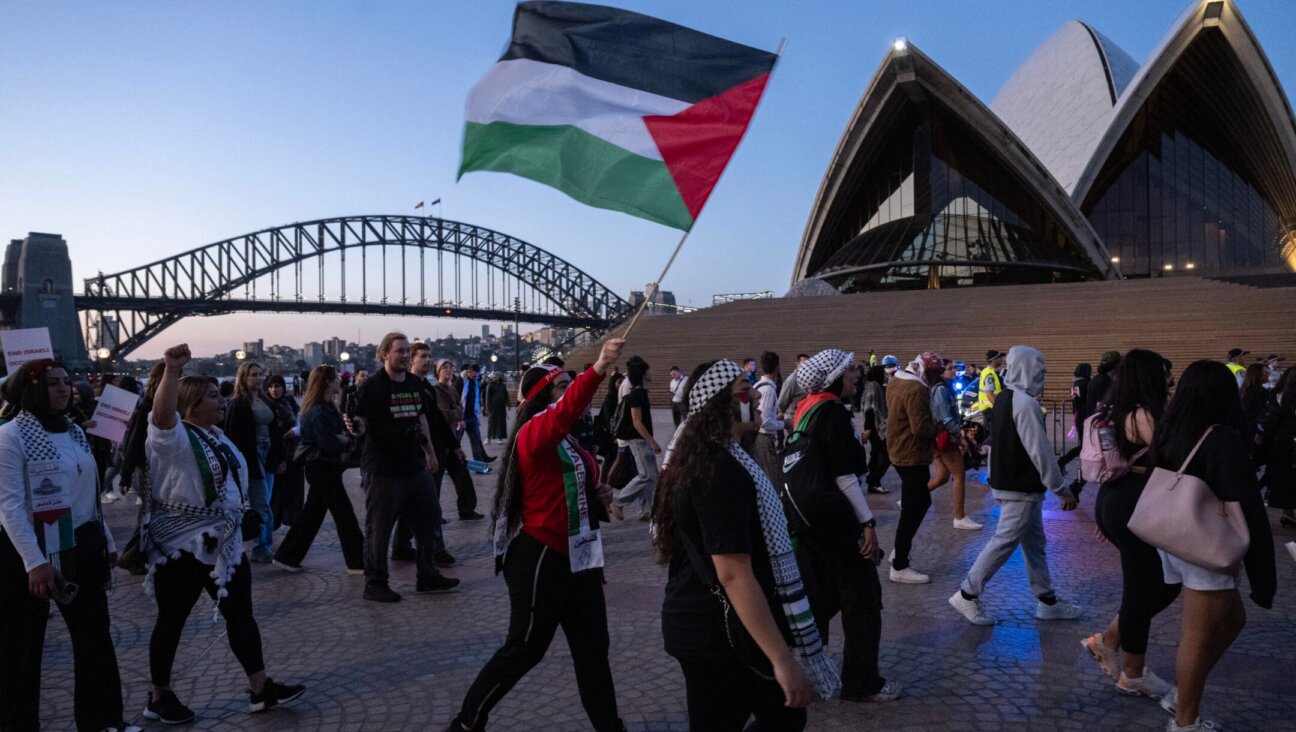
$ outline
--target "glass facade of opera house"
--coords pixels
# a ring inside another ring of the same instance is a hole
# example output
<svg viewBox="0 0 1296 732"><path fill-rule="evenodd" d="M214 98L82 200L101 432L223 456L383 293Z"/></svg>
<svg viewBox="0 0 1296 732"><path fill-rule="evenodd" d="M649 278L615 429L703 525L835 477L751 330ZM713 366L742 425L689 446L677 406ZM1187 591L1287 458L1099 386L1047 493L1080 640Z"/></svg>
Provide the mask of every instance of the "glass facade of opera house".
<svg viewBox="0 0 1296 732"><path fill-rule="evenodd" d="M799 252L795 280L820 279L841 291L1069 281L1185 274L1229 275L1296 271L1296 124L1282 89L1232 2L1202 2L1189 12L1147 64L1141 68L1104 37L1079 22L1067 25L1037 51L989 108L914 47L889 53L859 106L825 178ZM1088 88L1070 77L1090 78ZM1050 74L1067 78L1050 85Z"/></svg>

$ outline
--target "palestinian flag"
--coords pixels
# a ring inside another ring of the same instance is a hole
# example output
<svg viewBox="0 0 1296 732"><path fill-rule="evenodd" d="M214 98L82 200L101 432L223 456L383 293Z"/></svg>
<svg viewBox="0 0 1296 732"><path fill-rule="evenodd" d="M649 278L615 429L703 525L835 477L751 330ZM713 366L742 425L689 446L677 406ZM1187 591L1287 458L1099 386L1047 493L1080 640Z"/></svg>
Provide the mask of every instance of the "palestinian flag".
<svg viewBox="0 0 1296 732"><path fill-rule="evenodd" d="M460 175L473 170L508 172L549 185L586 204L627 213L689 231L745 132L768 81L776 55L640 14L596 5L543 1L520 3L515 11L512 41L500 60L470 92Z"/></svg>

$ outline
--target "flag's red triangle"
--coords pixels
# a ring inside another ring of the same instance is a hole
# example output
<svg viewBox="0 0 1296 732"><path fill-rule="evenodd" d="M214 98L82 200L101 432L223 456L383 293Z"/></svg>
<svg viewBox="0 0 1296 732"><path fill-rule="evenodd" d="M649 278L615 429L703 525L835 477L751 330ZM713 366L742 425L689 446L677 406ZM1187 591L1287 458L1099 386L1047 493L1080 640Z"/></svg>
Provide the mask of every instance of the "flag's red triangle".
<svg viewBox="0 0 1296 732"><path fill-rule="evenodd" d="M657 145L690 214L696 218L746 131L769 78L768 73L715 96L701 101L672 116L646 116L643 121Z"/></svg>

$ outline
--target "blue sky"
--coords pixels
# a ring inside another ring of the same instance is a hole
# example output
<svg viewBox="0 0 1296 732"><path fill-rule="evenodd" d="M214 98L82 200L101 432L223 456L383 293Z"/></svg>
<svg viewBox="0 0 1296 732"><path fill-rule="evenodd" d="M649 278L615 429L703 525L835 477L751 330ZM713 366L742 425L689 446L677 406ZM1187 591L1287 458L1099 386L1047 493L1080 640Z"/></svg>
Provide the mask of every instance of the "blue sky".
<svg viewBox="0 0 1296 732"><path fill-rule="evenodd" d="M655 276L679 236L674 230L624 215L583 206L546 187L502 174L476 173L455 183L466 93L496 59L508 38L513 3L497 0L467 2L11 2L0 5L0 230L6 240L33 231L59 232L70 242L76 278L129 268L213 241L292 221L351 214L411 213L417 201L443 198L442 216L507 232L570 260L623 295ZM784 37L788 46L749 132L665 284L681 303L709 304L712 293L786 289L797 246L824 168L860 96L895 36L906 36L987 103L1020 62L1067 19L1084 19L1142 62L1188 5L1180 0L977 0L746 2L662 0L619 5L772 51ZM417 336L480 332L468 321L395 321L371 317L244 315L182 321L135 354L156 356L166 344L188 339L199 353L227 350L256 337L293 346L334 334L373 340L395 325ZM1280 0L1238 1L1288 93L1296 82L1296 3Z"/></svg>

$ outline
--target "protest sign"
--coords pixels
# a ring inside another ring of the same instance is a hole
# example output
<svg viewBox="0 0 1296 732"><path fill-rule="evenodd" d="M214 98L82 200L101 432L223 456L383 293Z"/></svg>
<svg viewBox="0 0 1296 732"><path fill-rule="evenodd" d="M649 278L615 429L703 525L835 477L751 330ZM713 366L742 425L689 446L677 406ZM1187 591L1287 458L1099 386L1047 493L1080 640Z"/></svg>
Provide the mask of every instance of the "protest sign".
<svg viewBox="0 0 1296 732"><path fill-rule="evenodd" d="M13 373L24 363L34 360L54 357L48 327L0 331L0 341L3 345L5 364L9 373Z"/></svg>
<svg viewBox="0 0 1296 732"><path fill-rule="evenodd" d="M138 394L112 385L107 385L98 400L98 404L92 418L94 425L85 431L89 434L98 436L118 444L123 441L131 418L139 400Z"/></svg>

